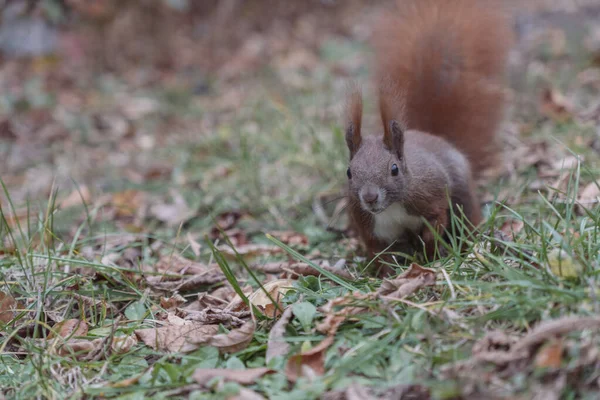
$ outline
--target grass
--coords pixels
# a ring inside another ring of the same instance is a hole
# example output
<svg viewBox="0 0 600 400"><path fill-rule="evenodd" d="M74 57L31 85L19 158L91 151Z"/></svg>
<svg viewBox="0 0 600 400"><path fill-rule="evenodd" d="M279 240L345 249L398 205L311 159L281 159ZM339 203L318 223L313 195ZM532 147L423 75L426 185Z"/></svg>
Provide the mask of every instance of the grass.
<svg viewBox="0 0 600 400"><path fill-rule="evenodd" d="M345 182L346 150L335 112L343 85L335 76L307 76L304 90L280 94L255 87L242 108L223 114L222 121L201 131L192 127L207 115L221 116L211 107L212 97L196 99L190 93L162 93L157 97L169 99L176 95L179 107L163 108L168 117L188 122L161 146L143 153L140 158L164 160L173 166L168 175L133 183L108 164L103 168L110 177L86 204L63 209L57 206L68 190L53 190L45 202L39 198L13 203L12 188L3 184L4 201L0 213L0 291L11 294L20 304L13 319L0 327L0 389L7 398L78 398L85 397L226 399L239 392L240 384L226 383L202 389L193 385L192 373L199 368L241 369L267 366L276 371L247 386L270 399L315 399L357 383L381 391L397 385L417 385L427 388L435 399L457 398L467 389L482 396L519 394L526 399L559 377L566 379L558 391L562 398L597 398L598 360L581 366L582 350L600 346L598 338L586 330L566 334L559 368L549 368L534 360L508 373L491 365L463 373L451 367L471 358L474 344L494 329L519 337L541 321L573 315L596 316L600 308L597 292L600 256L600 207L578 211L577 196L600 173L594 150L576 143L578 139L589 140L590 130L573 121L563 123L549 120L536 124L531 135L520 139L523 146L540 137L552 148L547 157L568 156L570 147L586 158L568 172L566 184L559 188L527 189L540 172L528 165L509 178L492 181L481 192L500 194L485 210L489 220L466 252L459 252L460 242L449 243L449 256L427 266L438 271L436 285L424 288L407 298L393 301L369 296L351 303L367 310L343 322L325 355L325 375L290 383L285 374L286 356L265 361L269 333L275 321L256 312L257 327L249 346L232 354L222 354L214 347L202 346L190 353L166 354L139 343L122 353L107 350L116 337L132 335L136 329L153 326L167 313L161 300L173 294L151 290L144 279L154 274L143 267L155 265L165 255L180 254L205 264L218 263L230 286L243 298L245 284L262 291L269 276L252 269L255 264L296 259L314 266L322 276L301 276L280 300L283 307L299 303L315 313L297 311L287 328L285 339L292 355L316 345L327 336L315 329L327 316L319 307L350 293L374 293L382 281L364 273L369 260L359 258L343 236L326 228L313 211L313 198L323 193L339 193ZM216 216L237 209L245 215L237 225L253 243L276 243L285 253L248 259L236 252L235 260L229 260L212 239L206 240ZM195 214L181 223L168 225L147 214L141 217L116 205L114 194L128 189L142 193L144 197L134 208L170 201L169 191L180 193ZM89 325L85 339L103 339L101 353L92 359L56 352L58 344L47 340L59 319L80 319ZM341 278L314 261L321 258L333 261L345 257L354 281ZM292 230L307 237L307 244L289 245L276 238L275 230ZM522 221L523 227L513 240L493 234L509 220ZM210 293L226 285L224 281L181 293L190 304L200 292ZM262 87L281 87L284 83L272 76L265 76ZM197 256L186 235L202 244ZM114 193L107 204L95 201L105 193ZM161 116L155 115L145 125L159 124ZM93 150L81 145L82 157ZM336 202L325 204L331 215ZM497 377L489 383L485 371ZM25 209L27 217L14 218ZM231 329L222 325L219 331L226 333Z"/></svg>

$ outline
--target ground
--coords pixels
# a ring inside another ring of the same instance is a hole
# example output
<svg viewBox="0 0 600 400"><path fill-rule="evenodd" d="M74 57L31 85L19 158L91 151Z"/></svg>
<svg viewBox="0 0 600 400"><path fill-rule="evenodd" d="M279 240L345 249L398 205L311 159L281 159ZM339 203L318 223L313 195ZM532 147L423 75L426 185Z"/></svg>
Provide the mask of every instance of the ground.
<svg viewBox="0 0 600 400"><path fill-rule="evenodd" d="M0 123L0 393L7 398L156 397L211 399L317 399L597 398L600 394L600 357L598 285L600 266L599 106L597 100L600 87L598 7L589 7L577 12L521 10L514 28L520 35L511 58L511 107L502 134L505 150L503 166L482 180L479 189L487 223L465 253L458 252L461 243L449 243L447 257L430 264L393 265L397 273L387 281L376 277L347 226L343 194L348 159L340 119L347 82L358 81L366 87L366 126L377 127L374 96L369 83L369 35L372 18L385 6L350 0L347 4L315 2L306 7L276 8L270 24L256 18L262 11L232 9L245 17L232 35L220 35L215 43L203 43L184 28L174 29L175 59L163 65L149 58L143 46L123 49L119 44L148 43L148 38L122 39L132 7L107 25L96 10L81 9L79 25L62 30L58 55L3 60L0 69L2 119ZM231 11L224 8L199 25L199 31L226 26ZM111 37L91 56L84 51L97 35Z"/></svg>

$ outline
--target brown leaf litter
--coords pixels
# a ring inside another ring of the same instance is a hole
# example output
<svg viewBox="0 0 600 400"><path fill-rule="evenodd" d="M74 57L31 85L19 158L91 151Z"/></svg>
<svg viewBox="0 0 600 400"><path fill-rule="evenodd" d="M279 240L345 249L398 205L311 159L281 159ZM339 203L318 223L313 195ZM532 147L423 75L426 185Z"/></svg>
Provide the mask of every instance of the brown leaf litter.
<svg viewBox="0 0 600 400"><path fill-rule="evenodd" d="M187 320L171 315L167 320L163 322L163 326L159 326L154 328L147 328L135 330L136 337L148 346L156 350L187 353L195 350L208 341L218 332L218 325L208 325L199 322Z"/></svg>
<svg viewBox="0 0 600 400"><path fill-rule="evenodd" d="M502 332L498 331L491 332L474 344L471 358L467 360L446 366L443 372L448 376L453 376L462 379L485 382L493 376L502 378L526 371L531 371L531 367L540 367L555 370L561 367L565 347L564 336L572 332L590 329L600 330L600 317L564 317L556 320L541 322L532 330L520 338L509 336ZM580 362L586 363L590 361L589 356L593 356L591 360L600 360L600 356L597 351L584 357ZM494 374L486 367L492 365L495 369Z"/></svg>
<svg viewBox="0 0 600 400"><path fill-rule="evenodd" d="M186 311L200 311L210 307L221 308L225 307L238 295L230 285L224 285L210 292L202 292L198 293L198 298L184 307ZM247 285L248 286L242 287L242 291L246 294L251 293L251 287Z"/></svg>
<svg viewBox="0 0 600 400"><path fill-rule="evenodd" d="M117 336L113 337L111 344L111 350L118 354L123 354L128 353L138 342L138 338L134 335L129 335L127 336Z"/></svg>
<svg viewBox="0 0 600 400"><path fill-rule="evenodd" d="M360 305L360 302L374 299L385 294L389 294L383 298L400 298L405 297L422 287L435 284L435 271L424 268L414 263L408 270L395 279L389 281L376 293L363 294L355 293L333 299L319 309L325 316L324 320L316 325L317 331L327 334L326 338L317 345L309 350L292 355L288 360L286 367L286 374L289 380L293 382L302 376L308 378L324 374L324 362L326 350L330 347L341 324L347 319L367 310L367 305Z"/></svg>
<svg viewBox="0 0 600 400"><path fill-rule="evenodd" d="M239 328L231 330L229 333L215 335L207 341L208 345L215 347L222 353L234 353L244 349L249 345L253 338L256 325L254 320L249 320Z"/></svg>
<svg viewBox="0 0 600 400"><path fill-rule="evenodd" d="M600 184L593 182L583 188L578 197L576 210L580 216L586 214L585 209L590 210L597 206L600 202Z"/></svg>
<svg viewBox="0 0 600 400"><path fill-rule="evenodd" d="M333 336L343 321L352 316L363 312L368 309L364 306L355 306L359 302L375 298L375 293L368 294L352 293L345 296L336 298L330 300L324 305L319 310L326 315L325 319L316 325L317 331Z"/></svg>
<svg viewBox="0 0 600 400"><path fill-rule="evenodd" d="M190 208L186 201L180 193L175 191L171 191L171 196L174 202L167 204L155 204L150 207L150 214L155 218L169 226L178 226L195 216L196 210Z"/></svg>
<svg viewBox="0 0 600 400"><path fill-rule="evenodd" d="M521 220L507 219L502 225L499 230L506 236L511 237L513 242L515 240L517 235L521 232L524 226L524 222Z"/></svg>
<svg viewBox="0 0 600 400"><path fill-rule="evenodd" d="M396 278L392 279L385 279L382 284L377 293L387 298L396 299L401 299L415 292L419 289L425 286L431 286L435 284L436 278L436 274L434 270L425 268L413 262L408 270L404 272Z"/></svg>
<svg viewBox="0 0 600 400"><path fill-rule="evenodd" d="M193 379L199 384L206 387L213 379L216 380L218 379L225 382L232 382L244 385L249 385L255 383L260 378L267 374L270 374L276 372L274 370L264 367L257 368L253 368L241 370L221 369L196 369L193 375Z"/></svg>
<svg viewBox="0 0 600 400"><path fill-rule="evenodd" d="M274 245L264 244L249 243L244 245L236 246L234 251L232 248L227 245L222 245L218 246L218 250L225 256L231 259L236 259L236 253L242 256L250 257L254 257L264 255L268 255L279 254L283 253L283 249Z"/></svg>
<svg viewBox="0 0 600 400"><path fill-rule="evenodd" d="M23 310L26 308L19 302L10 294L0 291L0 323L7 324L9 323L16 317L19 310Z"/></svg>
<svg viewBox="0 0 600 400"><path fill-rule="evenodd" d="M63 209L66 208L78 206L90 203L92 198L91 193L87 186L81 186L74 190L65 198L59 202L59 207Z"/></svg>
<svg viewBox="0 0 600 400"><path fill-rule="evenodd" d="M278 279L280 280L271 281L263 285L263 288L258 289L248 297L248 300L255 306L265 313L265 315L272 317L278 316L283 308L281 302L283 297L293 286L293 282L288 279ZM274 304L272 300L276 301Z"/></svg>
<svg viewBox="0 0 600 400"><path fill-rule="evenodd" d="M220 324L229 327L238 327L244 325L244 319L250 317L250 311L234 311L210 307L207 307L202 310L197 310L177 309L177 314L187 320L199 322L206 324Z"/></svg>
<svg viewBox="0 0 600 400"><path fill-rule="evenodd" d="M237 225L240 220L248 214L238 210L233 210L219 214L215 219L215 224L211 229L209 236L211 240L223 239L223 236L221 232L223 232L235 246L239 246L247 244L248 240L245 232L236 228Z"/></svg>
<svg viewBox="0 0 600 400"><path fill-rule="evenodd" d="M84 360L89 359L90 356L94 356L102 352L105 341L103 338L97 338L92 340L78 339L74 339L58 344L55 349L50 350L63 357L69 356L79 360Z"/></svg>
<svg viewBox="0 0 600 400"><path fill-rule="evenodd" d="M140 209L146 201L144 192L134 190L127 190L122 192L113 193L110 200L110 204L114 210L115 218L131 218L135 217Z"/></svg>
<svg viewBox="0 0 600 400"><path fill-rule="evenodd" d="M550 339L547 343L543 345L537 353L535 357L534 363L535 367L542 368L548 368L557 369L561 367L563 356L564 349L565 349L563 340L559 339Z"/></svg>
<svg viewBox="0 0 600 400"><path fill-rule="evenodd" d="M366 387L357 383L353 383L346 388L325 393L322 397L323 400L429 400L432 398L429 389L419 384L396 385L382 390L376 387Z"/></svg>
<svg viewBox="0 0 600 400"><path fill-rule="evenodd" d="M308 245L308 238L304 235L294 231L274 231L270 232L271 236L275 237L282 242L291 246L304 246Z"/></svg>
<svg viewBox="0 0 600 400"><path fill-rule="evenodd" d="M308 350L302 351L289 357L286 366L286 375L291 382L295 382L300 377L305 377L309 379L314 377L323 375L325 371L325 355L327 350L333 343L338 329L342 322L352 315L355 315L366 310L366 307L352 305L359 301L374 298L374 294L367 294L353 293L346 296L330 300L327 304L321 307L321 312L326 314L325 320L316 326L317 331L327 334L327 337L314 347ZM344 306L340 311L335 309L340 306Z"/></svg>
<svg viewBox="0 0 600 400"><path fill-rule="evenodd" d="M325 372L325 357L326 351L334 341L334 336L329 336L317 345L309 350L295 354L289 357L286 365L285 372L287 379L294 383L298 378L303 377L310 379L316 376L322 376Z"/></svg>
<svg viewBox="0 0 600 400"><path fill-rule="evenodd" d="M91 361L107 357L106 351L116 354L124 354L130 351L138 342L135 336L117 336L108 338L97 338L92 340L82 339L71 339L64 341L57 338L55 347L50 350L63 357L70 356L78 360Z"/></svg>
<svg viewBox="0 0 600 400"><path fill-rule="evenodd" d="M164 256L156 263L153 270L157 273L162 275L154 276L145 276L147 284L154 289L171 292L191 290L223 281L226 279L216 264L208 265L201 263L192 261L175 254ZM153 269L146 267L147 271Z"/></svg>
<svg viewBox="0 0 600 400"><path fill-rule="evenodd" d="M118 325L118 318L113 325L113 328L108 336L103 338L89 339L85 338L88 331L87 323L78 319L70 319L59 322L55 325L48 336L43 342L49 344L49 351L64 357L69 356L78 360L89 361L95 361L107 357L109 353L122 354L129 352L134 345L138 342L135 336L116 336L115 332Z"/></svg>
<svg viewBox="0 0 600 400"><path fill-rule="evenodd" d="M86 322L78 319L69 319L58 323L54 325L48 336L48 339L51 339L57 336L64 338L76 337L81 336L86 336L88 331L88 326Z"/></svg>
<svg viewBox="0 0 600 400"><path fill-rule="evenodd" d="M574 113L574 107L571 101L556 89L554 88L548 88L544 90L540 101L539 110L541 114L557 122L564 122L572 118Z"/></svg>
<svg viewBox="0 0 600 400"><path fill-rule="evenodd" d="M287 276L291 277L298 276L321 276L320 272L307 263L301 262L296 262L283 261L279 262L270 262L263 264L253 264L251 268L268 274L274 274L283 273ZM335 265L331 266L328 260L310 260L314 263L318 265L322 268L336 275L349 280L353 280L356 278L345 268L345 260L341 259Z"/></svg>
<svg viewBox="0 0 600 400"><path fill-rule="evenodd" d="M247 295L249 301L260 310L264 312L266 316L274 317L278 315L283 308L281 304L282 297L293 287L293 281L288 279L279 279L265 283L262 288L259 288ZM225 309L230 310L237 310L246 309L247 307L239 295L236 295ZM266 293L270 295L268 297Z"/></svg>
<svg viewBox="0 0 600 400"><path fill-rule="evenodd" d="M283 313L277 322L273 326L270 331L269 334L265 359L267 364L275 357L284 356L288 354L290 347L290 345L285 341L284 336L287 326L293 314L292 307L288 307Z"/></svg>
<svg viewBox="0 0 600 400"><path fill-rule="evenodd" d="M160 306L166 310L170 310L175 309L185 304L186 302L185 298L178 294L176 294L170 297L161 297L160 300Z"/></svg>

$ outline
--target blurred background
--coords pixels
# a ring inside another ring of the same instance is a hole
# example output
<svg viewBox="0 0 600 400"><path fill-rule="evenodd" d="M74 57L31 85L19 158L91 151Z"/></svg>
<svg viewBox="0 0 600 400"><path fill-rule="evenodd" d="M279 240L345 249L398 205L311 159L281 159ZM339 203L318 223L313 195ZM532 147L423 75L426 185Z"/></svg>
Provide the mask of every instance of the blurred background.
<svg viewBox="0 0 600 400"><path fill-rule="evenodd" d="M65 209L85 201L99 209L111 205L105 217L122 228L139 231L154 226L177 226L181 223L209 227L209 215L238 209L260 217L266 226L323 225L328 218L315 211L314 197L335 197L344 183L346 151L339 124L345 86L351 79L363 83L367 90L367 124L378 122L369 88L369 36L374 18L394 2L390 1L340 0L279 1L275 0L0 0L0 176L7 190L0 195L1 205L6 211L10 197L16 209L11 221L26 219L32 208L44 210L50 198ZM598 89L600 85L600 1L562 1L514 2L514 27L519 39L511 59L511 81L515 90L513 116L505 129L514 135L545 135L564 128L555 121L581 121L590 133L576 145L600 148L595 132ZM67 233L70 229L68 213L63 228Z"/></svg>

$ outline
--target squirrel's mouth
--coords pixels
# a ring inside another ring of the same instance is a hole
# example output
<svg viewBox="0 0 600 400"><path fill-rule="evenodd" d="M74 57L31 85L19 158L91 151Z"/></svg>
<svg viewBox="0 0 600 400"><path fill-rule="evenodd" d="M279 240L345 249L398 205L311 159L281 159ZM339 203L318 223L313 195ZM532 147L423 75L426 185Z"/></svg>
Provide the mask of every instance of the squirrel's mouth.
<svg viewBox="0 0 600 400"><path fill-rule="evenodd" d="M377 206L373 207L363 207L363 209L373 215L376 215L382 213L386 208L384 207Z"/></svg>

